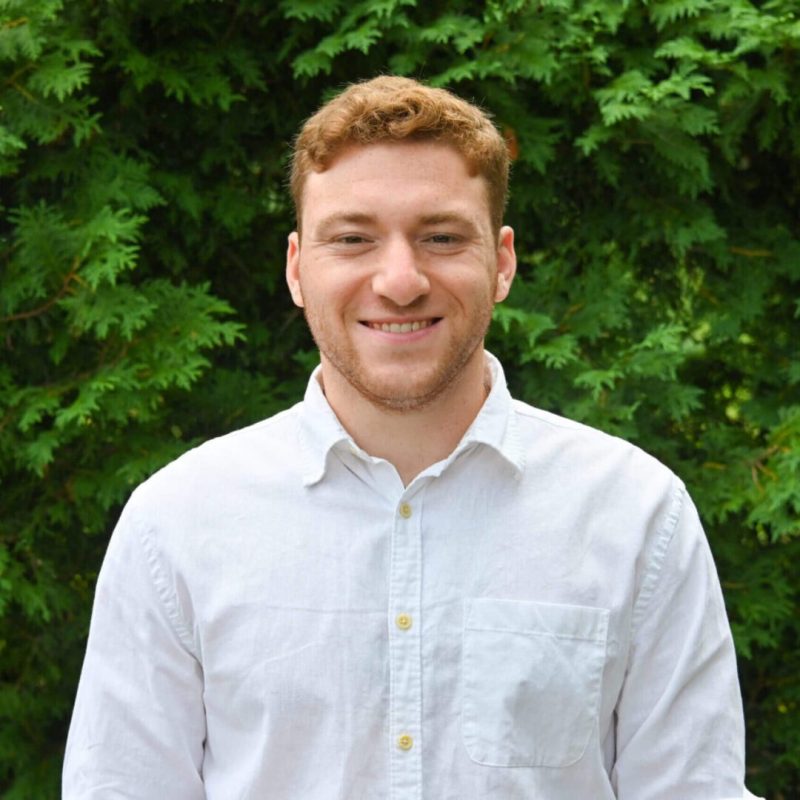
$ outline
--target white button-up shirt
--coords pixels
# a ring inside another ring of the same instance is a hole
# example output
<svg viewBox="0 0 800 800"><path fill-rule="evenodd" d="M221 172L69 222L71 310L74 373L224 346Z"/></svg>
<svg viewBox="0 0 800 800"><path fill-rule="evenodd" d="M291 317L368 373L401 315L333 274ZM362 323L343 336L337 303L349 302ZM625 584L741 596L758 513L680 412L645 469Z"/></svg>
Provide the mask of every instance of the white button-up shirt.
<svg viewBox="0 0 800 800"><path fill-rule="evenodd" d="M489 355L494 384L481 412L450 457L426 469L405 488L393 465L360 450L335 418L314 374L303 402L263 422L200 446L162 470L135 491L112 537L98 583L87 652L68 742L64 774L64 800L124 798L195 800L716 800L743 797L743 722L733 646L715 568L694 507L680 481L653 458L617 439L511 399L498 363Z"/></svg>

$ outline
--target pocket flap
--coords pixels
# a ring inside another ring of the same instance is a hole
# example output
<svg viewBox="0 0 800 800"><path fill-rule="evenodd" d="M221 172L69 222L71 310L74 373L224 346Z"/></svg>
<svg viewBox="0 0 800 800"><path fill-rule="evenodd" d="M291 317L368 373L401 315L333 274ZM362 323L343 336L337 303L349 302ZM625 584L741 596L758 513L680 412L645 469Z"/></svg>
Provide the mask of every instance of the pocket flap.
<svg viewBox="0 0 800 800"><path fill-rule="evenodd" d="M485 598L475 598L465 602L465 627L470 630L503 631L605 642L609 613L607 609L583 606L514 601Z"/></svg>

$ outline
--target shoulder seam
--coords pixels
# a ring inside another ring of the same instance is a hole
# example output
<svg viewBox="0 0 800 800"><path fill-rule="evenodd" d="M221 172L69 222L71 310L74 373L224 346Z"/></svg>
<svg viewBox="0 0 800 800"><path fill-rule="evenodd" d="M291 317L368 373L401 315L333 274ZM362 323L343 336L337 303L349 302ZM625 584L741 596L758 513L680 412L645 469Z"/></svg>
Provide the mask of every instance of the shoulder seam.
<svg viewBox="0 0 800 800"><path fill-rule="evenodd" d="M635 637L636 631L642 620L650 600L654 594L662 574L662 568L668 551L675 534L685 504L686 492L684 485L677 477L673 475L670 505L664 520L658 531L652 555L645 569L645 575L637 598L635 599L631 617L631 640Z"/></svg>
<svg viewBox="0 0 800 800"><path fill-rule="evenodd" d="M156 595L161 602L165 614L175 634L191 654L197 657L196 650L192 635L189 627L183 619L168 586L168 581L160 562L155 544L148 532L137 521L133 521L147 563L148 569Z"/></svg>

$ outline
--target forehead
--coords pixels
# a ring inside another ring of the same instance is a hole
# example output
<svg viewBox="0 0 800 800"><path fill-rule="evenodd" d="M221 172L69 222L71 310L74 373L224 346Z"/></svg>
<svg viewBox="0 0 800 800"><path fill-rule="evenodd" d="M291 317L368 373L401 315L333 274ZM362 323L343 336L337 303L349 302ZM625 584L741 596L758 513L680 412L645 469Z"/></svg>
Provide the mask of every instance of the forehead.
<svg viewBox="0 0 800 800"><path fill-rule="evenodd" d="M465 158L450 144L427 141L405 141L346 146L333 160L325 170L309 173L303 191L302 213L304 225L335 210L347 213L362 213L399 215L417 212L423 216L448 211L488 217L488 192L485 180L474 172Z"/></svg>

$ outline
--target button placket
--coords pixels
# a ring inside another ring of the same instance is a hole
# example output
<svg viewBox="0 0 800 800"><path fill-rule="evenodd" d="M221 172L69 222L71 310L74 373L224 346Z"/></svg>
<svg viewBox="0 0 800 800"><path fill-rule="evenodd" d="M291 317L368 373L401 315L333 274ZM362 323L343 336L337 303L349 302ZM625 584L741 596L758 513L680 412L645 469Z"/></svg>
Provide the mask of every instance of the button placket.
<svg viewBox="0 0 800 800"><path fill-rule="evenodd" d="M422 693L420 623L421 567L421 498L418 494L412 502L404 499L396 507L392 536L389 609L390 699L390 723L392 735L392 744L390 756L390 800L421 800L421 723Z"/></svg>

